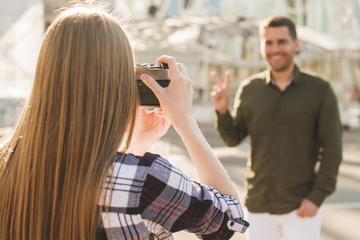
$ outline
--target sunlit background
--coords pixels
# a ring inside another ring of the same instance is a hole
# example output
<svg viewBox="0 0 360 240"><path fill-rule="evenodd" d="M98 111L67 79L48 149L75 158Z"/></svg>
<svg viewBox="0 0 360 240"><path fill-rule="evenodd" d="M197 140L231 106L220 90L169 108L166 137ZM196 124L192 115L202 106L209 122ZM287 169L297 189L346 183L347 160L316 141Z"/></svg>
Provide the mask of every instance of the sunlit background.
<svg viewBox="0 0 360 240"><path fill-rule="evenodd" d="M258 26L261 20L272 15L289 15L297 24L298 35L301 40L301 51L296 57L297 64L302 68L319 74L331 83L338 97L342 123L344 127L344 160L339 177L339 188L323 207L323 240L360 240L359 228L360 224L359 178L358 170L360 165L359 160L360 100L360 0L134 0L107 0L108 7L115 14L122 17L135 52L136 62L141 63L147 62L152 63L162 54L172 55L185 64L192 80L195 91L194 98L194 114L200 123L213 124L214 113L209 96L213 83L209 73L214 70L221 74L228 70L232 72L231 94L233 98L239 83L250 75L265 69L266 65L259 52ZM44 32L53 19L54 12L68 1L61 0L18 0L14 1L0 0L0 138L11 133L24 103L31 90L38 53ZM233 154L237 158L243 158L243 165L238 161L228 171L239 181L237 186L242 190L243 176L248 145L245 141L239 148L213 148L219 156ZM179 143L160 141L158 149L167 150L173 159L180 158L182 167L189 165L188 170L194 171L192 165L182 160L184 154L180 150ZM177 239L194 239L189 235L180 235ZM216 135L211 125L209 133Z"/></svg>
<svg viewBox="0 0 360 240"><path fill-rule="evenodd" d="M186 64L195 89L194 103L203 104L209 103L209 91L213 84L209 74L211 70L223 71L230 70L233 74L232 88L234 92L237 86L244 78L265 68L265 64L260 55L257 29L259 22L266 17L277 14L291 16L298 25L299 36L302 42L301 51L296 60L299 66L320 74L332 84L338 96L343 125L347 128L358 128L360 124L359 120L360 84L360 0L236 0L108 0L109 8L118 15L123 16L128 34L134 48L137 62L153 62L162 54L173 55L180 61ZM26 98L31 88L38 51L44 30L52 21L55 10L64 5L68 1L60 0L25 0L9 1L1 0L0 19L0 100L2 115L0 119L0 126L8 125L14 111L6 106L21 104L8 99ZM204 120L211 119L211 116L203 115Z"/></svg>
<svg viewBox="0 0 360 240"><path fill-rule="evenodd" d="M205 105L209 102L209 91L213 84L209 74L212 69L221 72L228 70L233 72L232 90L235 91L238 83L251 74L264 69L265 64L260 55L257 28L259 23L263 18L277 14L291 16L298 25L299 36L302 42L301 51L296 57L296 61L300 67L320 74L332 84L338 96L343 125L347 128L359 128L360 106L359 108L360 96L360 0L200 0L108 0L109 8L118 15L123 16L127 26L127 31L134 48L137 62L153 62L162 54L172 55L185 64L192 79L195 90L194 103ZM63 0L25 0L9 1L1 0L0 17L0 106L2 114L0 118L0 126L8 125L14 111L7 107L21 104L8 99L26 98L31 88L38 50L41 43L43 32L53 19L54 11L68 2ZM204 120L211 119L211 116L203 115Z"/></svg>

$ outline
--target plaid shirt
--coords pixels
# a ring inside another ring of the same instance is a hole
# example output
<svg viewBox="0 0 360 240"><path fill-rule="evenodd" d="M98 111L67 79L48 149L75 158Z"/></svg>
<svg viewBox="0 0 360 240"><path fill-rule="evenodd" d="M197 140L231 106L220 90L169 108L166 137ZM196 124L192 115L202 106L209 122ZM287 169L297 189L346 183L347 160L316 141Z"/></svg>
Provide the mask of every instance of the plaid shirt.
<svg viewBox="0 0 360 240"><path fill-rule="evenodd" d="M249 224L242 219L243 213L240 204L235 198L222 194L210 186L200 184L191 180L169 162L158 155L147 153L142 158L130 154L116 155L115 162L105 185L104 198L99 204L103 209L102 218L103 237L110 240L117 239L156 239L169 240L173 239L171 232L185 230L194 233L201 239L228 239L233 235L234 231L245 232Z"/></svg>

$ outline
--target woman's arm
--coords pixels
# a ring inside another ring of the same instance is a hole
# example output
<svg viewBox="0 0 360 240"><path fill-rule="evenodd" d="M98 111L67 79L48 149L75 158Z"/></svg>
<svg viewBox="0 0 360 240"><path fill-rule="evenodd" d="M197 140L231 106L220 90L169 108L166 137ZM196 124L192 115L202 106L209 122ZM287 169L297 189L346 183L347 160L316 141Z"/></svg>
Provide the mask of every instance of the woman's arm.
<svg viewBox="0 0 360 240"><path fill-rule="evenodd" d="M193 91L191 81L184 65L176 62L175 58L167 56L161 56L156 63L166 63L169 65L171 82L168 87L164 88L158 85L156 81L151 76L144 74L140 76L143 81L155 94L159 100L162 109L166 117L173 126L183 141L193 161L198 173L201 183L209 185L215 188L224 194L238 198L237 192L234 186L224 168L212 150L202 134L191 112L192 104L192 95Z"/></svg>
<svg viewBox="0 0 360 240"><path fill-rule="evenodd" d="M213 187L223 193L223 194L230 195L238 199L237 192L233 184L223 166L218 159L208 144L201 132L195 120L192 118L187 121L178 125L174 125L174 127L182 139L193 161L199 175L201 183L209 185Z"/></svg>

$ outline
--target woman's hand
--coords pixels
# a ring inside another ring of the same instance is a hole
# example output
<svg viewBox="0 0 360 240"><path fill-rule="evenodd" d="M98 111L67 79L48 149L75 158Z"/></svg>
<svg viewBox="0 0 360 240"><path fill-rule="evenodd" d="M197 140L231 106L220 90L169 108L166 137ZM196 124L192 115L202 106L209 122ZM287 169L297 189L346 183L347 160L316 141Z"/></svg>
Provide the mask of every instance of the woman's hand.
<svg viewBox="0 0 360 240"><path fill-rule="evenodd" d="M211 185L224 194L230 195L238 198L236 190L224 168L208 144L192 115L192 99L193 91L191 81L184 65L176 62L175 58L167 56L161 56L156 63L168 63L170 74L170 83L168 87L163 88L151 77L145 74L140 75L141 80L152 90L158 99L166 117L172 124L184 143L193 161L199 175L200 181L204 184Z"/></svg>
<svg viewBox="0 0 360 240"><path fill-rule="evenodd" d="M169 86L165 88L161 87L151 76L144 74L140 76L141 80L152 90L159 100L161 107L169 121L175 126L176 126L191 118L192 112L191 113L193 91L192 84L185 67L182 63L177 63L174 57L166 56L161 56L157 61L158 64L167 63L169 67L170 77L171 80Z"/></svg>
<svg viewBox="0 0 360 240"><path fill-rule="evenodd" d="M135 123L134 131L132 137L131 143L128 150L129 153L133 153L135 155L142 156L147 150L151 145L164 135L166 134L171 124L167 121L163 113L162 109L156 109L148 113L145 107L140 107L137 112L137 117Z"/></svg>

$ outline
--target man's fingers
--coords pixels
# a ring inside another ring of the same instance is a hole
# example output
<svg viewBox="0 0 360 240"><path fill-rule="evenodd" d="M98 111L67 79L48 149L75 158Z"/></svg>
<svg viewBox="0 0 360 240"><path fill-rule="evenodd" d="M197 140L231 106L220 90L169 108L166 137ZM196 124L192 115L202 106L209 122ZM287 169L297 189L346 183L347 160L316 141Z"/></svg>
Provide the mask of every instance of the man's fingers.
<svg viewBox="0 0 360 240"><path fill-rule="evenodd" d="M215 71L213 71L212 70L211 75L215 82L215 84L218 89L222 88L226 90L228 90L230 86L230 75L231 77L230 71L226 71L225 74L225 78L224 83L223 85L220 79Z"/></svg>
<svg viewBox="0 0 360 240"><path fill-rule="evenodd" d="M230 71L226 71L225 74L225 79L223 87L226 89L229 89L230 85L230 75L231 77Z"/></svg>
<svg viewBox="0 0 360 240"><path fill-rule="evenodd" d="M297 211L297 215L300 217L304 217L304 212L302 208L299 208Z"/></svg>
<svg viewBox="0 0 360 240"><path fill-rule="evenodd" d="M213 71L212 70L211 75L215 82L215 85L219 88L223 87L222 86L221 80L220 79L215 71Z"/></svg>

